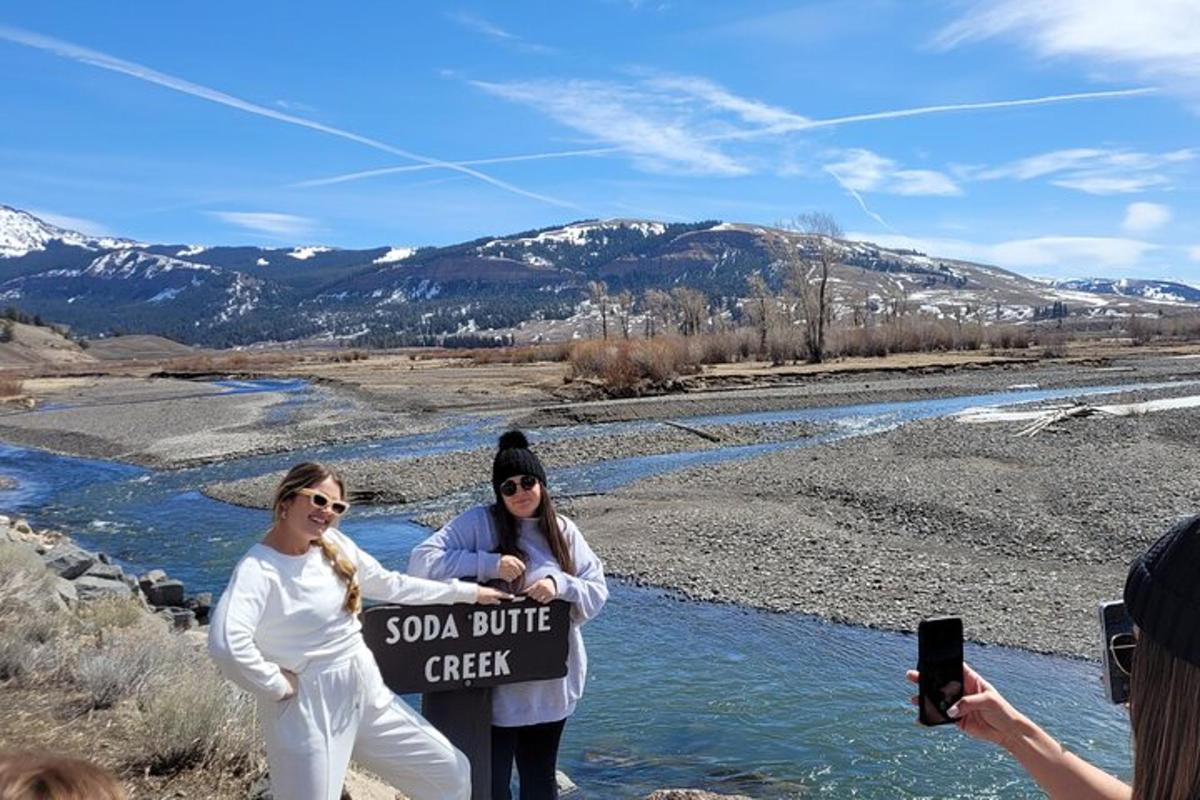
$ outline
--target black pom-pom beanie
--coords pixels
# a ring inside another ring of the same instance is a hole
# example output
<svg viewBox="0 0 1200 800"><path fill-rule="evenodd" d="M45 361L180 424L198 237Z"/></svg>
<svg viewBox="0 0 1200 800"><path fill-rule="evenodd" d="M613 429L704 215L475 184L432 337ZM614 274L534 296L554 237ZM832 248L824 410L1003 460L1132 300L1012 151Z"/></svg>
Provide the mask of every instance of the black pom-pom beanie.
<svg viewBox="0 0 1200 800"><path fill-rule="evenodd" d="M1196 666L1200 666L1200 516L1193 516L1178 523L1132 563L1123 592L1127 611L1142 632L1175 656Z"/></svg>
<svg viewBox="0 0 1200 800"><path fill-rule="evenodd" d="M493 462L492 473L492 482L497 498L500 499L500 485L509 478L518 475L531 475L537 478L544 486L547 482L545 470L539 458L530 450L526 436L519 429L507 432L500 437L497 452Z"/></svg>

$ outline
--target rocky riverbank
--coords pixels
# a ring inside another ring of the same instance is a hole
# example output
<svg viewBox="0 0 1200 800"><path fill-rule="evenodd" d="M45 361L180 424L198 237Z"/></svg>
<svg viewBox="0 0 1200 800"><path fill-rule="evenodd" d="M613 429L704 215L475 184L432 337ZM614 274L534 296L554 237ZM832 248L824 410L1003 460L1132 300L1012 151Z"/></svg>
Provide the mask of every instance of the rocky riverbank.
<svg viewBox="0 0 1200 800"><path fill-rule="evenodd" d="M1096 604L1121 595L1127 563L1177 518L1200 510L1200 486L1193 477L1200 466L1200 410L1187 409L1118 417L1070 418L1033 437L1015 436L1028 422L965 423L951 419L922 422L876 435L659 476L602 496L577 499L572 512L610 570L638 582L677 589L692 598L813 614L847 623L911 632L922 617L950 613L963 615L968 636L978 641L1084 657L1096 655ZM1197 392L1195 386L1103 399L1104 403Z"/></svg>

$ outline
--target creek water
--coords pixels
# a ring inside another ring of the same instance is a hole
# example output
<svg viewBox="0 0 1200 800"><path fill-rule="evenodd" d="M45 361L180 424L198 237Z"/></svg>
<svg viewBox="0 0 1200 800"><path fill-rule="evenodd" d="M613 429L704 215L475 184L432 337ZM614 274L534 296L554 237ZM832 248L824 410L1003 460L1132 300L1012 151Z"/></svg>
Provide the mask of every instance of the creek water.
<svg viewBox="0 0 1200 800"><path fill-rule="evenodd" d="M1018 798L1035 792L1019 768L996 749L949 730L916 727L903 671L915 662L915 637L833 624L801 615L768 613L734 606L686 602L667 592L614 583L606 611L585 629L591 663L587 694L566 730L559 764L592 798L634 798L665 786L696 786L761 798ZM221 591L235 562L270 522L268 513L214 502L197 491L204 484L283 468L297 460L416 455L493 444L500 422L475 418L434 434L239 459L192 469L161 471L0 445L0 474L15 479L17 488L0 491L0 506L71 534L84 546L104 550L134 572L159 566L194 590ZM1018 391L934 400L695 418L690 423L767 423L802 419L823 424L822 433L794 441L606 461L554 472L557 493L605 491L653 474L877 431L978 406L1017 403L1158 387L1150 385ZM1103 700L1097 664L967 644L967 658L1021 708L1077 752L1121 775L1129 772L1129 732L1126 714ZM386 565L403 569L409 552L429 531L411 522L412 508L382 507L356 511L342 524L345 531ZM271 384L269 390L286 393L285 408L304 402L304 384ZM532 431L534 440L581 435L586 427ZM222 384L230 391L263 391L263 383ZM642 422L605 426L605 431L646 427Z"/></svg>

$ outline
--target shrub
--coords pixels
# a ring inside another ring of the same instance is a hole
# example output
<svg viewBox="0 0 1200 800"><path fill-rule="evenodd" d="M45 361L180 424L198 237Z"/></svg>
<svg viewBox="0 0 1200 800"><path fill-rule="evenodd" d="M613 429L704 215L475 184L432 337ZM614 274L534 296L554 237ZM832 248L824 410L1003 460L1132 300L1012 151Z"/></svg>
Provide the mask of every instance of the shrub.
<svg viewBox="0 0 1200 800"><path fill-rule="evenodd" d="M94 631L129 628L144 621L148 612L137 597L105 597L81 604L79 610L79 618L84 625Z"/></svg>
<svg viewBox="0 0 1200 800"><path fill-rule="evenodd" d="M208 662L193 653L191 659L170 672L154 676L146 685L139 702L141 714L138 729L141 750L145 755L147 769L154 774L171 774L203 764L239 771L252 767L258 759L258 738L253 699L223 679Z"/></svg>
<svg viewBox="0 0 1200 800"><path fill-rule="evenodd" d="M63 672L69 648L64 647L63 634L68 628L68 615L43 610L25 612L19 616L12 615L5 618L0 626L0 680L16 680L30 683L56 678Z"/></svg>
<svg viewBox="0 0 1200 800"><path fill-rule="evenodd" d="M146 623L135 628L106 631L100 636L97 646L85 649L80 653L73 672L73 682L89 696L89 708L108 708L142 690L152 675L171 671L183 660L177 645L158 620L147 617Z"/></svg>
<svg viewBox="0 0 1200 800"><path fill-rule="evenodd" d="M20 397L24 392L24 386L23 381L15 378L5 376L0 378L0 397Z"/></svg>

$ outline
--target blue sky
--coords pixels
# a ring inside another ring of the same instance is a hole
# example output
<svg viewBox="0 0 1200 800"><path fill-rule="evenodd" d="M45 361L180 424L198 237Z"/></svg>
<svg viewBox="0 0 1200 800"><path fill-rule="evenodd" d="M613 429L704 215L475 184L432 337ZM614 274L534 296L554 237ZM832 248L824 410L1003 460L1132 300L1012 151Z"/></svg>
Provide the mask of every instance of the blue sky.
<svg viewBox="0 0 1200 800"><path fill-rule="evenodd" d="M772 223L812 210L829 211L853 237L997 264L1033 275L1162 277L1200 283L1200 3L1183 0L999 0L987 3L860 0L803 3L574 0L568 3L190 3L28 3L0 10L0 70L9 76L0 90L0 201L79 229L167 243L366 246L443 244L597 216Z"/></svg>

